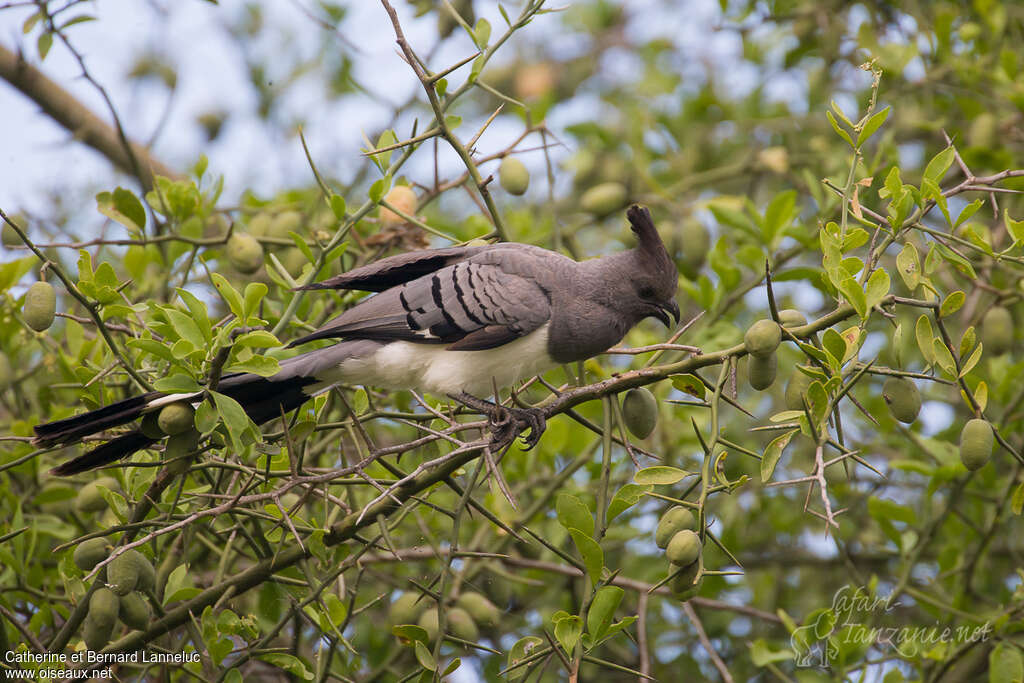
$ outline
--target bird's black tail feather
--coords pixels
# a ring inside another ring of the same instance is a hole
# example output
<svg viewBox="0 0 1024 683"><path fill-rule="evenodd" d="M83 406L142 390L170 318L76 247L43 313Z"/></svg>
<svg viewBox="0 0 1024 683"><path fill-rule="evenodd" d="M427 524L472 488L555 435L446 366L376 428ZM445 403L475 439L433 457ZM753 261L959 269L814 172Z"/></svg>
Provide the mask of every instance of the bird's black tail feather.
<svg viewBox="0 0 1024 683"><path fill-rule="evenodd" d="M303 388L318 381L315 377L296 376L277 380L244 373L224 375L218 387L218 391L236 400L255 423L262 424L297 408L311 397ZM151 402L167 395L160 392L152 392L122 400L99 409L64 419L36 426L34 444L45 446L74 443L89 435L132 422L141 417ZM76 474L117 461L156 443L157 439L152 439L137 429L118 436L89 452L51 469L51 475L66 476Z"/></svg>
<svg viewBox="0 0 1024 683"><path fill-rule="evenodd" d="M58 476L69 476L99 467L119 460L137 451L148 447L157 441L147 436L140 431L136 430L118 437L86 453L60 465L50 470L50 474Z"/></svg>
<svg viewBox="0 0 1024 683"><path fill-rule="evenodd" d="M149 402L164 395L158 392L153 392L125 399L86 413L40 425L34 427L35 435L34 444L45 446L76 441L84 437L114 427L123 425L133 421L141 416L144 409Z"/></svg>

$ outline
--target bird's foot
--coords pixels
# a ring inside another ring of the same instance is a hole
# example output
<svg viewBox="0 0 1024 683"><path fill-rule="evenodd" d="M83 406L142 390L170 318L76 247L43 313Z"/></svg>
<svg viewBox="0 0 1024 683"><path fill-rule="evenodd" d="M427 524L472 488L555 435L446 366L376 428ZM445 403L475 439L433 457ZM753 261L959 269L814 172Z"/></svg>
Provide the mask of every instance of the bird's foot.
<svg viewBox="0 0 1024 683"><path fill-rule="evenodd" d="M525 431L530 430L524 437L526 451L536 446L546 428L546 419L542 410L537 408L525 408L507 407L477 398L464 392L453 398L488 417L489 425L494 442L503 446Z"/></svg>

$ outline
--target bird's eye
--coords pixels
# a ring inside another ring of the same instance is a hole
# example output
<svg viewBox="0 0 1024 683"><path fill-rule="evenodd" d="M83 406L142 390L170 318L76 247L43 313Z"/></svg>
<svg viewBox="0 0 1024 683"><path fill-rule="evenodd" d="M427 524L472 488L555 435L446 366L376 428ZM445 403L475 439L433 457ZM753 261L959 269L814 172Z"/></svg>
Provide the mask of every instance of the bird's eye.
<svg viewBox="0 0 1024 683"><path fill-rule="evenodd" d="M641 288L638 292L639 297L645 299L653 299L655 294L653 288L648 286L646 286Z"/></svg>

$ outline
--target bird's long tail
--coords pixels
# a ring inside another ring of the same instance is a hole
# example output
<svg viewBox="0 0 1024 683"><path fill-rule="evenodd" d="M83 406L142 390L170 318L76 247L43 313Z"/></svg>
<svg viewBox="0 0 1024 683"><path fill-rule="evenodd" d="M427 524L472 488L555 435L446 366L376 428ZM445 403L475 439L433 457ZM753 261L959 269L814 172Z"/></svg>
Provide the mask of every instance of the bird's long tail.
<svg viewBox="0 0 1024 683"><path fill-rule="evenodd" d="M262 424L297 408L313 396L340 379L338 369L344 360L373 352L377 343L360 341L341 342L331 347L315 350L281 362L281 372L269 378L243 373L225 375L218 384L217 391L236 400L255 424ZM152 392L128 398L98 409L68 418L35 426L34 444L44 447L75 443L87 436L132 423L170 403L185 401L197 402L203 398L201 393L168 394L160 392ZM142 433L137 424L133 430L119 435L94 449L52 469L50 473L59 476L69 476L111 463L151 446L158 441Z"/></svg>

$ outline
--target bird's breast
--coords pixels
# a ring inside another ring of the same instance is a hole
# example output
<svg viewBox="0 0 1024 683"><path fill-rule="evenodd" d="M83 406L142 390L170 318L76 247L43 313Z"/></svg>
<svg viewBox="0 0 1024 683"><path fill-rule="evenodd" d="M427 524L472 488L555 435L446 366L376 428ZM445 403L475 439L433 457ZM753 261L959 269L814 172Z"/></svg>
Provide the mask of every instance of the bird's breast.
<svg viewBox="0 0 1024 683"><path fill-rule="evenodd" d="M465 392L481 397L492 395L495 382L501 389L557 366L548 351L549 327L545 325L522 337L494 349L466 351L450 351L442 344L424 344L402 341L384 344L373 354L344 361L341 366L342 381L394 389L414 389L441 396Z"/></svg>

